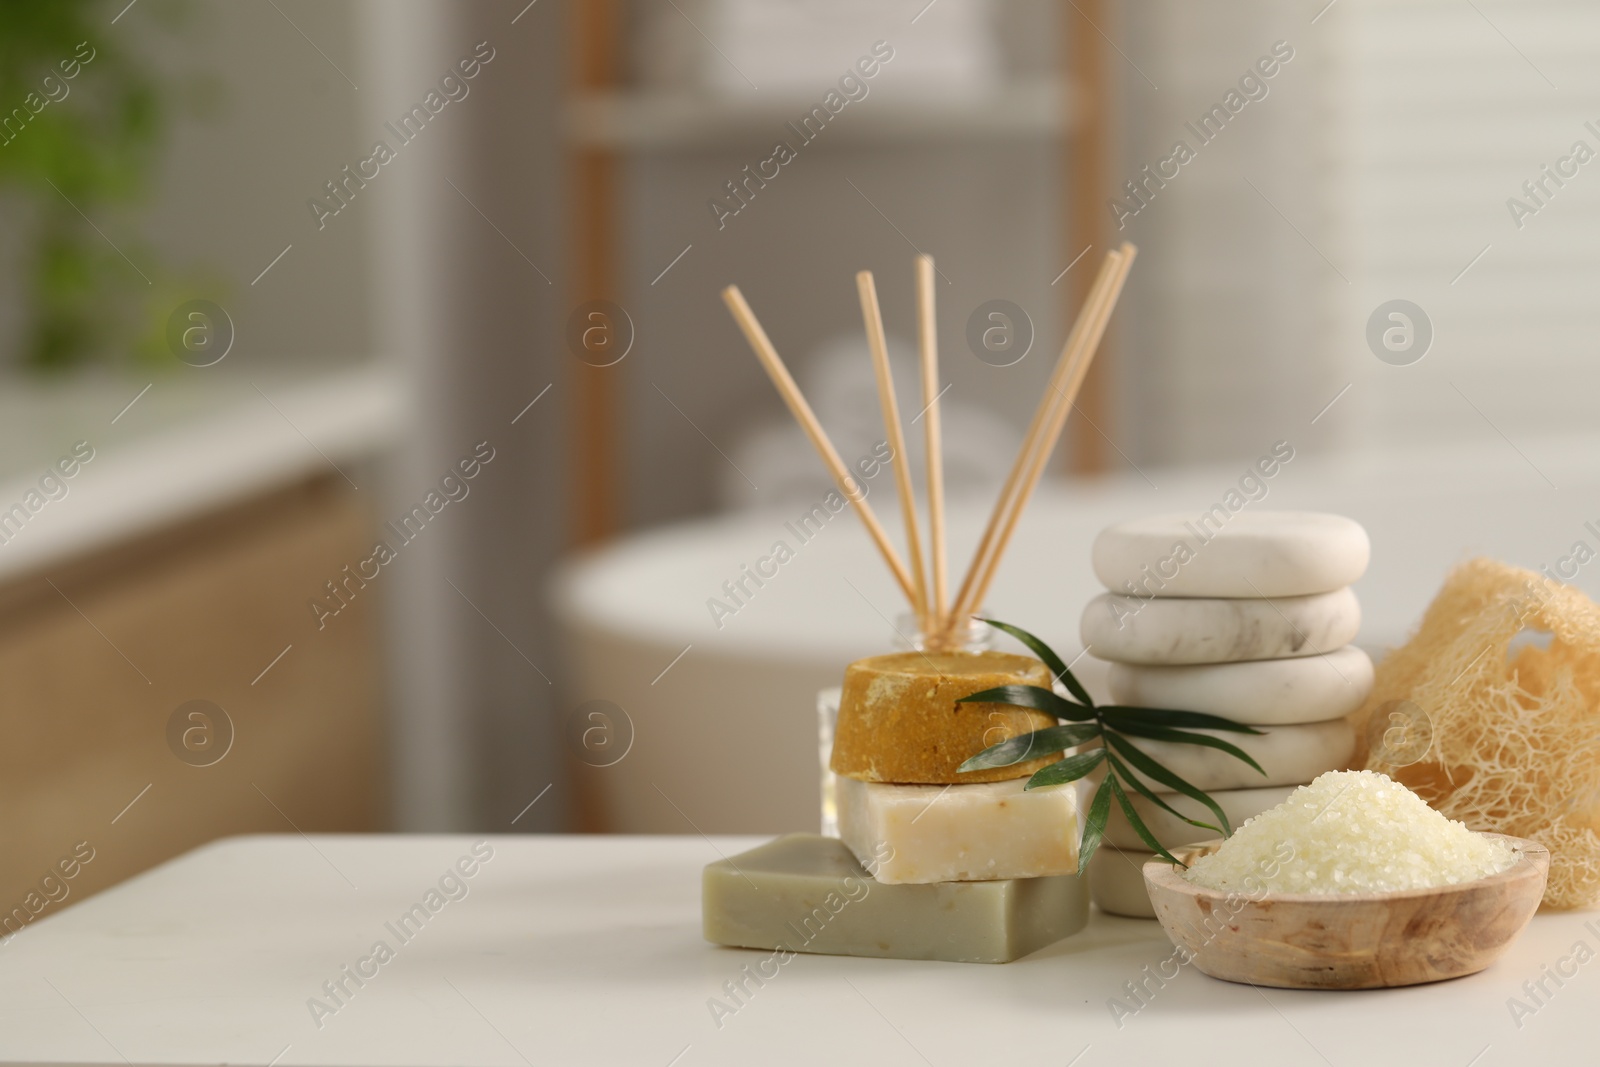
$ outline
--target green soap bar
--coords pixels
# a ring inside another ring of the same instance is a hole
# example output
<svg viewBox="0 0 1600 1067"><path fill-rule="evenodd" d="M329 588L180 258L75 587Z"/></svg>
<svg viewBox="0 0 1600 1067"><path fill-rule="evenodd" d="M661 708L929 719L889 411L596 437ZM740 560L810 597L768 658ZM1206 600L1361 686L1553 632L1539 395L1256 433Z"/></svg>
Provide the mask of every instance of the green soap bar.
<svg viewBox="0 0 1600 1067"><path fill-rule="evenodd" d="M726 946L854 956L999 964L1015 960L1082 929L1088 921L1088 890L1078 876L983 881L884 885L872 878L845 845L837 839L810 834L790 834L729 859L708 864L703 873L703 927L706 940Z"/></svg>

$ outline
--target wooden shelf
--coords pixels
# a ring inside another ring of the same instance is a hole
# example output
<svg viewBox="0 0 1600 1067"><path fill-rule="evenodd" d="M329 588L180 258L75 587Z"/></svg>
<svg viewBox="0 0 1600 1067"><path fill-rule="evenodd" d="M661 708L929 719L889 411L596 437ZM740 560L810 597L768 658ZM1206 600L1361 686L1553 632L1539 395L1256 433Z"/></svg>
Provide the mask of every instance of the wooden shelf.
<svg viewBox="0 0 1600 1067"><path fill-rule="evenodd" d="M747 98L708 93L677 92L649 93L630 91L584 93L568 102L567 137L577 147L618 151L669 151L738 146L751 138L792 138L784 124L797 121L820 102L820 94ZM1068 89L1054 78L1019 82L977 95L925 96L871 96L848 106L818 145L851 145L982 139L1057 138L1071 132L1075 117Z"/></svg>

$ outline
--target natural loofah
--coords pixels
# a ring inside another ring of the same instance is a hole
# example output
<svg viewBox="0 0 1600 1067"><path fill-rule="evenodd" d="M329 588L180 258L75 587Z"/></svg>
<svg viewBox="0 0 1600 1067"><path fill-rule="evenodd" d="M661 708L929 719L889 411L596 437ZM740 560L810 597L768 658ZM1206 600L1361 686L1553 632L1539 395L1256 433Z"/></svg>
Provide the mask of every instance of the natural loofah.
<svg viewBox="0 0 1600 1067"><path fill-rule="evenodd" d="M1354 717L1362 743L1355 766L1384 772L1413 789L1440 812L1475 829L1534 839L1550 849L1551 865L1543 905L1561 910L1600 903L1600 717L1600 607L1581 592L1535 573L1485 558L1457 566L1429 607L1415 636L1379 663L1372 695ZM1513 639L1526 630L1550 634L1547 649L1529 642L1512 649Z"/></svg>

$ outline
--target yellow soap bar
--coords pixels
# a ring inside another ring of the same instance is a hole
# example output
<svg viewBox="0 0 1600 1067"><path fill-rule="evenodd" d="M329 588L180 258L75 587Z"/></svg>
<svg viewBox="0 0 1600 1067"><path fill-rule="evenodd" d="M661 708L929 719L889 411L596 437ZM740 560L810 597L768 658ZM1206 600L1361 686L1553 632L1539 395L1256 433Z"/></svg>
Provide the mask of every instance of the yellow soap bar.
<svg viewBox="0 0 1600 1067"><path fill-rule="evenodd" d="M1001 685L1051 686L1051 674L1037 659L1000 652L910 652L873 656L850 664L845 671L830 766L836 774L872 782L951 784L998 781L1028 776L1059 756L964 774L956 770L969 757L1010 737L1056 725L1055 716L1031 709L991 703L957 703L961 698Z"/></svg>

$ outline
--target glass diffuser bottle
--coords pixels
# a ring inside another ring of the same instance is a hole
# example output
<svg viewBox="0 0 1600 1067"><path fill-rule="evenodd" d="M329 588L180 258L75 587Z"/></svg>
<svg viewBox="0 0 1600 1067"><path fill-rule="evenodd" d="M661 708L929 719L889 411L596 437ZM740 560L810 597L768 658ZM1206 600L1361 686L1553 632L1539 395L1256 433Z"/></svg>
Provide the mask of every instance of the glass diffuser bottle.
<svg viewBox="0 0 1600 1067"><path fill-rule="evenodd" d="M839 834L836 792L836 777L830 765L842 687L833 686L819 690L816 701L820 774L820 834L837 838ZM907 613L896 619L894 651L955 651L980 652L989 650L994 630L980 619L986 613L981 612L968 619L966 626L932 638L918 629L916 617Z"/></svg>

